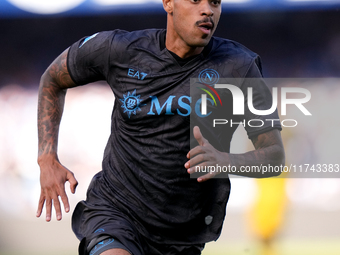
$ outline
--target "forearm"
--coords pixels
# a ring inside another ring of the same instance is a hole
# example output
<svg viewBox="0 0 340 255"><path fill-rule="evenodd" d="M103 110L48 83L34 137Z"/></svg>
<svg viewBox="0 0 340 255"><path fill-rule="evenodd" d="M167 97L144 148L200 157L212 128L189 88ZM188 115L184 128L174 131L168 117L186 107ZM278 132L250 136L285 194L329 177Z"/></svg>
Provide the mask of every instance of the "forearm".
<svg viewBox="0 0 340 255"><path fill-rule="evenodd" d="M75 86L68 73L66 65L67 51L66 51L56 59L45 72L42 76L40 83L38 101L38 162L43 158L47 156L52 156L57 158L58 136L60 123L63 111L66 92L67 88Z"/></svg>
<svg viewBox="0 0 340 255"><path fill-rule="evenodd" d="M262 171L267 167L268 169L269 166L274 168L278 166L284 166L285 158L283 146L276 144L264 148L260 148L253 151L250 151L243 154L229 154L228 156L230 164L237 172L230 172L233 174L250 177L259 177L257 178L276 176L280 174L280 172L270 171Z"/></svg>
<svg viewBox="0 0 340 255"><path fill-rule="evenodd" d="M57 153L59 127L61 119L64 106L64 102L66 91L59 88L51 78L45 73L42 78L39 90L38 109L38 159L45 155L56 155Z"/></svg>
<svg viewBox="0 0 340 255"><path fill-rule="evenodd" d="M208 174L203 175L198 178L198 182L203 182L215 177L218 174L227 172L231 174L250 177L258 177L258 178L275 176L281 173L273 171L264 173L260 167L269 165L273 167L284 166L285 158L284 150L280 133L277 129L266 132L255 137L252 140L255 150L247 152L243 154L232 154L225 152L218 151L210 144L208 140L204 138L200 131L199 127L194 127L193 131L195 139L197 140L199 145L189 151L187 155L188 160L184 165L189 174L200 172L202 168L205 170L210 167L208 170Z"/></svg>

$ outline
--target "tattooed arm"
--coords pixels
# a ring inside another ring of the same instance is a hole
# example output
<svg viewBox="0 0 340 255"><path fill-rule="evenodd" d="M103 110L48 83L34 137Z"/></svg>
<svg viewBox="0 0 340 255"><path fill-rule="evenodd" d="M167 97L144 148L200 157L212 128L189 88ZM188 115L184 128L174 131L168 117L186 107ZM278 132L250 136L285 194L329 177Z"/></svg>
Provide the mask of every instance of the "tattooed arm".
<svg viewBox="0 0 340 255"><path fill-rule="evenodd" d="M193 132L196 139L200 145L190 150L187 156L190 160L185 165L189 174L195 173L197 169L201 166L234 166L237 172L229 172L233 174L250 177L268 177L280 175L280 172L268 172L264 173L244 171L244 167L253 167L253 169L263 169L262 166L284 166L285 159L285 155L280 133L277 129L275 129L259 135L252 140L255 150L247 152L243 154L232 154L218 151L203 137L198 127L195 127ZM203 182L216 176L219 172L215 171L198 178L198 182Z"/></svg>
<svg viewBox="0 0 340 255"><path fill-rule="evenodd" d="M41 193L38 206L37 217L40 217L45 203L46 207L46 221L51 221L52 202L56 211L57 220L61 220L62 216L59 198L60 195L65 211L70 212L68 198L65 192L65 182L69 180L71 192L74 193L77 185L78 184L72 172L60 164L57 154L59 127L63 111L66 89L77 86L72 80L69 74L66 66L68 50L65 50L48 68L42 76L39 89L38 110L38 136L39 140L38 149L38 163L40 167L41 174L40 175Z"/></svg>

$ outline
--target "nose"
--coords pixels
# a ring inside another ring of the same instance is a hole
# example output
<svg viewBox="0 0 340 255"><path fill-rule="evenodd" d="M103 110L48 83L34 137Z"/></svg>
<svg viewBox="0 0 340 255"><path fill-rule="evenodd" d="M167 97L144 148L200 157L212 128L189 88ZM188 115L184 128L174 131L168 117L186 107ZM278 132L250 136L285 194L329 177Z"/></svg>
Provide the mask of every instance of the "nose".
<svg viewBox="0 0 340 255"><path fill-rule="evenodd" d="M213 16L214 13L211 7L210 1L208 0L204 1L202 1L201 4L202 4L201 15L204 16L209 16L207 17Z"/></svg>

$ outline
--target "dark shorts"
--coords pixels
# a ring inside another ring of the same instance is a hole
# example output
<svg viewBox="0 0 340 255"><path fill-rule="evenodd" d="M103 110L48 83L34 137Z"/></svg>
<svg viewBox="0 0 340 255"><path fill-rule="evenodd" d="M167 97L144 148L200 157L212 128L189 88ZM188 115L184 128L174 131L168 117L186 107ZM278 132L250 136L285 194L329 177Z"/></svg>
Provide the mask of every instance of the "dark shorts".
<svg viewBox="0 0 340 255"><path fill-rule="evenodd" d="M125 250L129 252L129 251L130 250L117 240L111 237L100 237L92 240L91 243L96 243L96 244L93 248L89 248L89 247L93 247L89 245L87 250L89 251L89 255L99 255L105 251L108 250L113 249L117 249L117 248ZM102 241L98 241L99 238Z"/></svg>
<svg viewBox="0 0 340 255"><path fill-rule="evenodd" d="M112 203L107 202L97 187L98 181L95 176L90 184L87 195L87 200L78 203L74 211L72 218L72 228L78 239L81 241L79 247L79 255L88 255L93 250L93 255L97 255L104 251L109 247L116 248L122 248L134 255L199 255L204 248L204 244L182 245L173 245L156 243L141 235L135 226L136 224L130 217L122 212ZM99 248L103 241L108 245L98 251L94 247ZM110 243L106 240L111 237L114 241ZM122 245L117 247L113 245Z"/></svg>
<svg viewBox="0 0 340 255"><path fill-rule="evenodd" d="M161 244L155 245L156 244L150 245L144 248L150 252L144 254L180 254L184 255L189 254L193 255L197 254L201 254L201 250L202 250L204 246L199 246L195 245L191 246L167 245L159 245ZM98 238L104 240L97 242L98 237L90 241L97 244L93 246L89 245L87 248L87 252L89 252L89 255L99 255L103 252L112 249L121 249L125 250L131 254L143 254L141 253L131 253L132 247L127 247L117 240L111 237ZM153 249L156 253L150 253Z"/></svg>

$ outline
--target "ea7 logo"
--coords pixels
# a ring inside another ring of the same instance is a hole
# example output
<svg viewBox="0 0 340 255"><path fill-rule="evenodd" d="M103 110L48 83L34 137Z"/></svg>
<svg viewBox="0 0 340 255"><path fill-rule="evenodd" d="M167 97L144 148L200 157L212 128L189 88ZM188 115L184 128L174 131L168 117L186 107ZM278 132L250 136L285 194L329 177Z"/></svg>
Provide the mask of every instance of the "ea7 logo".
<svg viewBox="0 0 340 255"><path fill-rule="evenodd" d="M286 115L286 110L287 104L293 104L301 110L304 115L313 115L302 105L308 102L311 98L311 93L307 89L294 87L281 87L281 115ZM227 84L214 84L215 89L227 89L231 92L233 99L233 115L244 115L244 106L245 98L241 89L235 85ZM274 87L272 91L273 95L273 100L271 108L266 110L259 110L254 108L253 101L253 91L251 87L248 87L247 105L249 109L253 114L260 115L269 115L275 111L277 107L278 101L278 90ZM206 115L211 113L207 113L207 98L205 94L201 94L201 109L202 115ZM288 93L297 93L305 95L303 98L290 99L286 97Z"/></svg>
<svg viewBox="0 0 340 255"><path fill-rule="evenodd" d="M129 76L133 78L135 78L139 80L144 80L144 79L148 74L143 72L139 72L137 69L137 71L131 68L129 68L127 74Z"/></svg>

